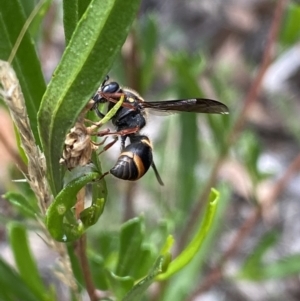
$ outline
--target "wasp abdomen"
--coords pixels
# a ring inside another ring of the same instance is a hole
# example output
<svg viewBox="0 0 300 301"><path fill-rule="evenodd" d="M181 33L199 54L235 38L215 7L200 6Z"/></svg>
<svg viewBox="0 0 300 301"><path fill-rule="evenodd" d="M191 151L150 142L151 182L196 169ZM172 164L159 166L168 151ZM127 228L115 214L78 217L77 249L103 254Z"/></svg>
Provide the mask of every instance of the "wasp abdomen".
<svg viewBox="0 0 300 301"><path fill-rule="evenodd" d="M143 135L141 140L133 142L126 147L120 155L116 164L110 171L111 174L120 179L133 181L137 180L143 176L148 170L151 165L153 160L152 153L152 148L148 138Z"/></svg>

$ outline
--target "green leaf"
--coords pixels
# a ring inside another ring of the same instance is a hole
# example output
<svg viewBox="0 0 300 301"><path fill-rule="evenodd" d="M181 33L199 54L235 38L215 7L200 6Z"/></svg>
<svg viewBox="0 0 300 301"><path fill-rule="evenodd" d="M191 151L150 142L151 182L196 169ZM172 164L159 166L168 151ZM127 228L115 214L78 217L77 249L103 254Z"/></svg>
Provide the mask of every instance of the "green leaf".
<svg viewBox="0 0 300 301"><path fill-rule="evenodd" d="M33 208L29 203L27 199L22 195L18 193L14 192L7 192L3 197L6 199L14 206L25 216L32 218L36 218L36 214L39 212L38 208Z"/></svg>
<svg viewBox="0 0 300 301"><path fill-rule="evenodd" d="M140 47L142 52L143 57L143 61L141 65L142 69L140 73L141 77L141 92L146 91L149 87L157 71L153 67L155 63L157 47L158 39L158 33L157 22L153 16L146 15L144 23L139 34L140 43ZM137 25L140 26L140 24Z"/></svg>
<svg viewBox="0 0 300 301"><path fill-rule="evenodd" d="M299 23L300 17L300 5L295 3L289 3L287 11L286 10L285 20L284 24L283 24L280 37L282 42L287 45L291 45L295 43L299 40L300 34L300 21Z"/></svg>
<svg viewBox="0 0 300 301"><path fill-rule="evenodd" d="M170 257L170 253L159 256L149 273L146 277L135 285L122 300L123 301L139 301L143 298L142 297L147 289L153 282L157 276L166 271L170 262L171 258Z"/></svg>
<svg viewBox="0 0 300 301"><path fill-rule="evenodd" d="M259 160L261 156L262 151L260 142L258 144L259 138L252 132L248 131L244 131L243 135L240 138L238 143L237 148L241 154L243 163L244 162L254 184L255 185L270 175L265 172L261 171L259 167Z"/></svg>
<svg viewBox="0 0 300 301"><path fill-rule="evenodd" d="M23 9L26 16L27 22L29 22L28 20L32 19L30 22L28 29L30 33L33 38L36 38L39 32L41 31L42 27L41 25L44 18L52 2L52 0L40 0L42 1L34 0L20 0Z"/></svg>
<svg viewBox="0 0 300 301"><path fill-rule="evenodd" d="M278 239L278 235L276 232L272 231L267 233L262 237L257 245L245 262L240 272L239 273L239 277L255 280L253 279L260 279L261 275L257 273L261 268L262 263L262 259L265 253L276 243Z"/></svg>
<svg viewBox="0 0 300 301"><path fill-rule="evenodd" d="M287 256L273 262L269 263L265 263L264 257L267 251L276 244L279 238L278 233L274 231L270 231L263 235L259 242L249 257L248 257L238 275L239 278L255 281L259 281L279 278L288 277L300 271L300 254L295 254Z"/></svg>
<svg viewBox="0 0 300 301"><path fill-rule="evenodd" d="M79 260L75 253L76 252L76 248L74 244L75 243L67 243L66 245L68 253L70 260L71 265L74 276L79 285L78 286L79 290L85 287L84 276L83 278L82 270L80 265Z"/></svg>
<svg viewBox="0 0 300 301"><path fill-rule="evenodd" d="M188 298L190 292L194 290L196 285L201 281L202 277L205 277L207 260L211 255L212 251L218 242L220 236L223 231L226 213L232 199L232 193L227 185L223 184L218 190L222 197L218 203L215 216L211 225L210 229L205 238L201 246L191 264L189 264L183 269L172 277L166 284L164 287L164 300L180 301L185 300ZM204 211L199 218L199 220L203 220L205 213Z"/></svg>
<svg viewBox="0 0 300 301"><path fill-rule="evenodd" d="M16 264L22 278L27 285L32 291L39 300L54 300L49 295L49 293L46 289L41 278L35 262L33 257L29 248L26 232L25 228L21 225L17 223L13 222L9 224L9 230L10 242L13 252Z"/></svg>
<svg viewBox="0 0 300 301"><path fill-rule="evenodd" d="M107 290L111 287L109 287L110 283L109 280L108 271L104 264L106 264L102 256L101 257L98 253L99 251L97 250L97 254L89 252L89 257L92 273L93 279L97 288L103 290Z"/></svg>
<svg viewBox="0 0 300 301"><path fill-rule="evenodd" d="M5 296L5 301L13 300L13 301L17 300L28 301L39 301L42 300L35 296L31 290L26 284L22 278L16 273L14 269L9 266L0 258L0 280L1 294Z"/></svg>
<svg viewBox="0 0 300 301"><path fill-rule="evenodd" d="M47 163L49 174L49 180L54 196L62 189L62 170L59 162L66 134L75 121L77 117L84 107L108 72L126 37L139 6L139 0L126 1L120 0L92 0L89 6L78 23L59 65L53 75L52 79L44 96L38 116L39 124L39 129Z"/></svg>
<svg viewBox="0 0 300 301"><path fill-rule="evenodd" d="M178 129L180 137L180 144L178 156L179 168L178 180L181 184L178 191L179 199L183 201L179 204L185 208L179 208L183 210L190 208L194 193L194 189L197 188L197 180L194 173L198 161L201 154L199 145L197 119L198 118L197 114L184 113L179 115L179 125ZM193 55L190 55L184 52L173 54L169 59L169 63L176 73L175 89L176 89L179 98L199 97L203 97L203 92L200 88L197 79L199 74L203 69L205 65L203 62L202 57L197 53ZM185 160L181 160L184 156Z"/></svg>
<svg viewBox="0 0 300 301"><path fill-rule="evenodd" d="M34 46L33 42L28 32L26 32L21 42L12 64L20 83L25 100L27 111L34 136L37 144L40 144L37 126L37 112L46 87L41 68ZM1 38L0 53L0 59L7 61L26 20L26 18L22 9L21 5L18 0L11 0L9 1L2 1L0 9L0 34Z"/></svg>
<svg viewBox="0 0 300 301"><path fill-rule="evenodd" d="M259 272L261 277L260 278L261 280L265 280L283 278L289 277L296 274L299 274L300 270L300 254L292 254L294 255L286 256L277 261L273 263L261 266L261 269L257 272Z"/></svg>
<svg viewBox="0 0 300 301"><path fill-rule="evenodd" d="M104 200L99 200L100 204L100 207L91 205L88 218L86 215L82 220L77 221L72 209L76 203L76 196L80 189L89 183L99 178L100 174L94 170L93 165L86 165L84 168L79 166L70 173L72 175L67 179L70 180L64 188L56 197L53 203L49 207L46 213L46 224L49 231L53 238L59 241L66 242L75 240L79 238L89 226L93 225L96 222L95 215L99 216L97 212L99 210L102 214L103 209L102 205L104 204Z"/></svg>
<svg viewBox="0 0 300 301"><path fill-rule="evenodd" d="M65 42L67 46L69 42L78 22L80 19L78 9L78 2L81 0L63 0L63 22L64 24Z"/></svg>
<svg viewBox="0 0 300 301"><path fill-rule="evenodd" d="M126 276L122 277L118 276L111 272L107 272L107 277L111 289L117 297L117 300L119 300L133 287L134 281L132 277Z"/></svg>
<svg viewBox="0 0 300 301"><path fill-rule="evenodd" d="M195 168L199 159L198 131L197 122L197 118L196 114L183 113L179 115L180 123L179 127L180 135L180 143L178 156L179 168L179 177L183 181L178 192L180 201L181 209L185 211L190 207L193 200L194 190L197 185L195 183L199 180L194 176Z"/></svg>
<svg viewBox="0 0 300 301"><path fill-rule="evenodd" d="M36 4L37 1L35 0L20 0L20 2L24 11L24 12L26 16L27 19L34 8Z"/></svg>
<svg viewBox="0 0 300 301"><path fill-rule="evenodd" d="M152 248L149 247L151 246L143 245L142 245L139 253L133 265L132 270L132 274L135 280L136 279L140 279L146 275L153 262L154 257L153 256L153 252Z"/></svg>
<svg viewBox="0 0 300 301"><path fill-rule="evenodd" d="M77 24L90 3L92 1L90 0L63 0L63 17L65 36L66 45L68 44L77 25Z"/></svg>
<svg viewBox="0 0 300 301"><path fill-rule="evenodd" d="M113 232L109 232L101 231L98 236L95 248L95 250L98 250L105 262L106 266L111 267L116 267L117 262L118 258L117 259L117 254L119 247L119 233Z"/></svg>
<svg viewBox="0 0 300 301"><path fill-rule="evenodd" d="M168 235L168 236L163 247L162 246L161 254L169 253L175 241L172 235Z"/></svg>
<svg viewBox="0 0 300 301"><path fill-rule="evenodd" d="M123 276L132 275L134 269L134 265L136 265L136 260L140 253L141 247L142 242L144 237L143 224L143 219L139 216L128 221L122 225L120 236L120 241L119 258L115 274L119 276Z"/></svg>
<svg viewBox="0 0 300 301"><path fill-rule="evenodd" d="M227 152L226 147L226 139L230 124L228 121L229 119L229 115L211 115L209 114L205 117L207 117L208 124L213 136L214 144L216 150L219 154L223 154Z"/></svg>
<svg viewBox="0 0 300 301"><path fill-rule="evenodd" d="M106 183L104 177L102 179L92 183L92 202L91 206L83 210L80 214L80 218L84 225L89 226L94 225L98 220L102 214L104 210L105 205L107 198L107 188ZM102 174L101 162L100 162L98 153L93 151L92 156L92 162L94 162L97 171ZM118 103L116 105L118 108L122 105ZM106 114L110 116L110 114L112 110Z"/></svg>
<svg viewBox="0 0 300 301"><path fill-rule="evenodd" d="M33 38L37 38L37 37L40 32L42 28L42 23L46 14L48 11L52 2L52 0L43 0L39 2L36 3L38 3L35 9L38 7L38 10L31 23L29 26L29 30L31 35ZM26 3L27 0L25 0ZM33 12L32 10L31 14Z"/></svg>
<svg viewBox="0 0 300 301"><path fill-rule="evenodd" d="M209 197L209 201L208 206L205 213L203 221L200 223L199 228L194 237L187 247L183 250L181 254L171 262L167 271L156 278L159 281L168 279L169 278L180 270L188 264L195 257L202 245L210 229L214 219L219 199L219 192L212 188Z"/></svg>
<svg viewBox="0 0 300 301"><path fill-rule="evenodd" d="M203 97L204 93L198 83L196 79L199 74L205 70L206 63L202 56L198 53L190 54L186 52L178 52L173 54L169 57L168 64L176 73L176 78L175 87L180 94L182 93L184 97Z"/></svg>

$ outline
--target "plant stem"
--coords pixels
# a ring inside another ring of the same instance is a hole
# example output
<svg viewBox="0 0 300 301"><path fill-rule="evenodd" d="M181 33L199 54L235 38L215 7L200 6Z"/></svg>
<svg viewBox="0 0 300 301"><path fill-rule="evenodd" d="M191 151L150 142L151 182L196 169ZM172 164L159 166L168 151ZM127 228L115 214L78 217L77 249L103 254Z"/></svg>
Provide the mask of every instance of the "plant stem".
<svg viewBox="0 0 300 301"><path fill-rule="evenodd" d="M84 278L86 286L86 289L91 301L97 301L99 300L95 286L93 282L93 280L86 253L86 245L87 247L86 240L86 234L85 234L81 236L81 237L78 241L78 255Z"/></svg>

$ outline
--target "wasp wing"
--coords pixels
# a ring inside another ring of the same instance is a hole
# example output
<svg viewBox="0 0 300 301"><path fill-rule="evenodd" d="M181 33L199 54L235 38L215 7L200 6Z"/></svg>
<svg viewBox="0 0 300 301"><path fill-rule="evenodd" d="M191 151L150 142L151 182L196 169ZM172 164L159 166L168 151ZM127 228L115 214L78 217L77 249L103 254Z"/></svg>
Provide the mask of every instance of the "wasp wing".
<svg viewBox="0 0 300 301"><path fill-rule="evenodd" d="M194 98L192 99L173 100L161 101L153 101L149 102L147 101L141 102L142 107L152 109L159 111L188 112L200 113L221 114L228 114L229 112L228 107L222 103L214 100L202 98Z"/></svg>

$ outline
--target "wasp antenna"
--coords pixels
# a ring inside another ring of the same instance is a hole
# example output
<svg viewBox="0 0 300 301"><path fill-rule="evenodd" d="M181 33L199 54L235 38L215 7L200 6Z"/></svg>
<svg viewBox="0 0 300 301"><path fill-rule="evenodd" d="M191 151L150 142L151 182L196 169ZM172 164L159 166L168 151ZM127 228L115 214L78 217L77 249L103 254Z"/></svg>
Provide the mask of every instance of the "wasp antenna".
<svg viewBox="0 0 300 301"><path fill-rule="evenodd" d="M105 85L105 84L109 79L109 75L106 75L106 76L103 82L102 81L101 87Z"/></svg>

